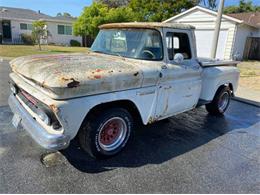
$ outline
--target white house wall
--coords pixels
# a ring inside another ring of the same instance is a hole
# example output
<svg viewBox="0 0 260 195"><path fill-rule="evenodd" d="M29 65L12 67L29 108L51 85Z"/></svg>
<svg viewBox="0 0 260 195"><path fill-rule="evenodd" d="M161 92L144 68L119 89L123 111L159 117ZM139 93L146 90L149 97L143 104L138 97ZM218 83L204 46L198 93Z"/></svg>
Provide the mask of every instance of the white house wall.
<svg viewBox="0 0 260 195"><path fill-rule="evenodd" d="M81 43L82 43L82 38L80 36L68 35L64 35L58 34L58 25L65 25L74 26L70 23L54 22L47 22L48 29L51 35L52 36L48 38L48 43L53 43L63 45L70 45L70 40L76 40Z"/></svg>
<svg viewBox="0 0 260 195"><path fill-rule="evenodd" d="M62 35L58 34L57 25L59 24L63 25L67 25L74 26L70 23L66 23L60 22L59 23L55 22L47 22L48 29L50 32L52 36L48 38L48 43L52 43L62 45L70 45L70 40L74 39L82 43L82 39L80 36L68 35ZM20 27L20 23L32 24L33 22L33 20L26 20L22 19L20 20L16 19L12 19L11 22L12 44L13 43L21 43L21 34L29 34L29 35L33 32L30 30L21 30Z"/></svg>
<svg viewBox="0 0 260 195"><path fill-rule="evenodd" d="M15 43L19 43L21 38L21 34L31 34L32 31L30 30L21 30L20 27L20 23L32 24L32 21L16 20L11 20L11 26L12 42Z"/></svg>
<svg viewBox="0 0 260 195"><path fill-rule="evenodd" d="M175 22L193 25L196 29L203 30L214 30L215 28L215 24L216 16L212 14L199 10L195 10L193 11L188 13L173 20L167 22ZM222 31L227 31L227 36L225 44L222 48L223 49L224 47L224 59L231 59L232 57L233 41L236 29L236 23L228 20L226 19L222 19L221 28Z"/></svg>

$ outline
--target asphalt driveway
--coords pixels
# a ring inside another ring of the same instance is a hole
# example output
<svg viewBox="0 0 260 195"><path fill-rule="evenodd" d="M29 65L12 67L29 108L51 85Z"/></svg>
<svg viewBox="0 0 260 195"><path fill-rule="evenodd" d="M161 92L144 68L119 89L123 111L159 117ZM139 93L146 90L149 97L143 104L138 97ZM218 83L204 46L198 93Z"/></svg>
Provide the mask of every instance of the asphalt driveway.
<svg viewBox="0 0 260 195"><path fill-rule="evenodd" d="M136 130L135 137L124 151L117 156L111 159L100 161L93 160L79 148L77 141L73 141L68 149L63 151L53 159L55 166L47 167L40 162L41 156L47 152L38 146L25 132L15 130L11 123L12 114L7 104L7 99L9 91L8 82L8 74L9 70L6 60L0 64L0 193L154 193L158 192L165 193L260 193L260 108L233 101L225 116L220 118L208 115L203 107L171 118L146 127L142 127Z"/></svg>

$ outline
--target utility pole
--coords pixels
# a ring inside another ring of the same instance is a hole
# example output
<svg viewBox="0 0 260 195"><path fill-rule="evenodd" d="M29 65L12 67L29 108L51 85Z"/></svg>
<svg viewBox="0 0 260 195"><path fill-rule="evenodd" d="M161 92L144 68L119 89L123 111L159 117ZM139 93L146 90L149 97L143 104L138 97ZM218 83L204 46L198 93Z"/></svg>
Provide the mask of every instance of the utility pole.
<svg viewBox="0 0 260 195"><path fill-rule="evenodd" d="M221 24L221 21L223 12L224 4L224 0L220 0L219 5L217 17L215 27L214 35L212 44L211 53L211 58L216 58L216 55L218 43L219 36Z"/></svg>

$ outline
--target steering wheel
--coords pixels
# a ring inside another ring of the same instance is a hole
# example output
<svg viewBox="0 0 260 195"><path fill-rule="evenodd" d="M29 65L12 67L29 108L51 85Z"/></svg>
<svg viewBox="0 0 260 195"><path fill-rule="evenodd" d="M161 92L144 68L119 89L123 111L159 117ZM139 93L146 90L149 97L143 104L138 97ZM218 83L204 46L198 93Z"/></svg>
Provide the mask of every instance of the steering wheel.
<svg viewBox="0 0 260 195"><path fill-rule="evenodd" d="M155 54L148 50L144 50L142 51L142 55L145 54L149 54L152 58L150 59L155 59L156 58Z"/></svg>

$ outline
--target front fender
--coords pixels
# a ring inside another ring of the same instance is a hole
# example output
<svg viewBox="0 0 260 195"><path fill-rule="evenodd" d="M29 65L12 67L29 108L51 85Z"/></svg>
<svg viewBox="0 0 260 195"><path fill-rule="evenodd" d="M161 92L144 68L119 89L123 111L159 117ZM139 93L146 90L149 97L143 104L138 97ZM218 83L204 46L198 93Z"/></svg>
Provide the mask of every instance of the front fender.
<svg viewBox="0 0 260 195"><path fill-rule="evenodd" d="M99 95L89 96L79 98L71 99L63 101L63 103L59 105L57 115L61 122L64 127L65 134L69 135L72 139L76 136L79 129L84 119L91 109L98 105L106 103L118 101L122 100L126 100L130 101L134 103L140 114L143 123L146 124L149 122L149 118L154 115L155 110L156 106L156 98L157 96L156 87L149 87L137 89L118 92L108 93Z"/></svg>

